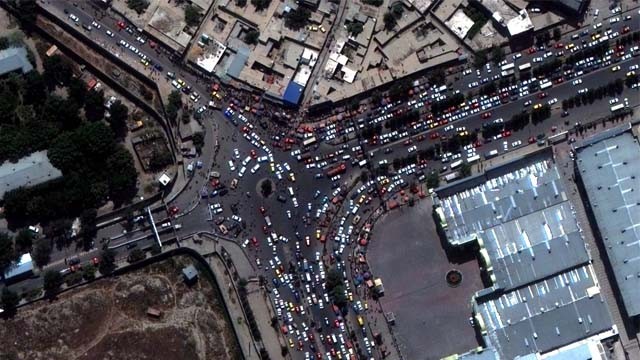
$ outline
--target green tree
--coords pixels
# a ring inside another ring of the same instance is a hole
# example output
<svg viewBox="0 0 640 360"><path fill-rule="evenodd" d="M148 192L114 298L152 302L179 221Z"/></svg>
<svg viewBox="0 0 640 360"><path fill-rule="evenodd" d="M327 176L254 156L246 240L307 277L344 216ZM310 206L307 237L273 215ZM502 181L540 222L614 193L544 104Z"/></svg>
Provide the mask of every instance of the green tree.
<svg viewBox="0 0 640 360"><path fill-rule="evenodd" d="M198 133L193 134L192 139L193 144L197 150L199 153L204 145L204 142L205 138L204 133L200 132L196 132Z"/></svg>
<svg viewBox="0 0 640 360"><path fill-rule="evenodd" d="M80 217L81 227L81 237L84 249L87 250L91 247L93 240L97 234L97 213L96 209L92 208L83 211Z"/></svg>
<svg viewBox="0 0 640 360"><path fill-rule="evenodd" d="M427 176L427 187L430 188L436 188L438 187L440 182L440 178L438 172L434 171L431 171Z"/></svg>
<svg viewBox="0 0 640 360"><path fill-rule="evenodd" d="M106 166L106 173L111 174L108 180L109 193L112 199L117 202L128 201L137 194L137 172L133 164L133 158L129 151L122 146L118 146L112 155L107 159Z"/></svg>
<svg viewBox="0 0 640 360"><path fill-rule="evenodd" d="M127 106L123 104L120 100L116 100L109 108L109 115L108 121L111 127L111 128L118 138L125 138L128 128L127 127L127 123L129 116L129 110Z"/></svg>
<svg viewBox="0 0 640 360"><path fill-rule="evenodd" d="M31 71L24 76L24 83L22 91L22 97L23 103L28 104L41 104L43 99L45 99L47 94L46 91L46 84L43 76L39 72L35 71Z"/></svg>
<svg viewBox="0 0 640 360"><path fill-rule="evenodd" d="M45 291L49 296L53 296L54 294L58 292L59 288L63 285L63 278L59 271L49 270L44 273L44 284L43 286Z"/></svg>
<svg viewBox="0 0 640 360"><path fill-rule="evenodd" d="M43 58L43 66L44 70L43 75L45 81L49 89L53 89L58 85L67 85L72 78L73 72L73 66L69 60L59 55L53 55L53 56Z"/></svg>
<svg viewBox="0 0 640 360"><path fill-rule="evenodd" d="M345 307L348 304L347 299L345 292L346 290L343 284L338 284L340 285L335 286L331 292L332 298L333 296L333 301L335 305L341 308Z"/></svg>
<svg viewBox="0 0 640 360"><path fill-rule="evenodd" d="M462 164L460 168L460 173L461 177L467 177L471 175L471 167L469 163L466 162Z"/></svg>
<svg viewBox="0 0 640 360"><path fill-rule="evenodd" d="M86 97L84 106L85 114L86 119L90 121L101 121L104 117L105 112L104 103L105 105L104 91L102 90L97 91L93 90L88 92Z"/></svg>
<svg viewBox="0 0 640 360"><path fill-rule="evenodd" d="M165 148L153 148L149 162L149 167L153 172L158 171L163 169L167 166L173 164L173 159L171 153Z"/></svg>
<svg viewBox="0 0 640 360"><path fill-rule="evenodd" d="M140 15L141 14L146 11L150 3L146 0L126 0L128 8L133 10Z"/></svg>
<svg viewBox="0 0 640 360"><path fill-rule="evenodd" d="M561 32L560 28L557 27L553 29L553 38L555 41L559 41L560 40L562 36L562 32Z"/></svg>
<svg viewBox="0 0 640 360"><path fill-rule="evenodd" d="M14 315L19 304L21 298L17 294L5 286L2 291L1 298L0 300L5 314L10 317Z"/></svg>
<svg viewBox="0 0 640 360"><path fill-rule="evenodd" d="M251 4L256 8L256 11L261 11L269 7L271 0L251 0Z"/></svg>
<svg viewBox="0 0 640 360"><path fill-rule="evenodd" d="M17 259L17 255L14 249L13 240L8 234L4 233L0 233L0 273L4 273L5 270Z"/></svg>
<svg viewBox="0 0 640 360"><path fill-rule="evenodd" d="M299 30L305 27L311 15L311 11L307 8L299 5L296 9L290 10L285 16L285 26L293 30Z"/></svg>
<svg viewBox="0 0 640 360"><path fill-rule="evenodd" d="M352 36L356 36L362 32L363 30L363 24L357 21L354 21L347 24L347 30Z"/></svg>
<svg viewBox="0 0 640 360"><path fill-rule="evenodd" d="M268 197L272 194L273 190L273 187L271 181L267 180L263 180L261 184L261 192L263 196L264 197Z"/></svg>
<svg viewBox="0 0 640 360"><path fill-rule="evenodd" d="M50 262L50 255L52 250L50 240L45 238L43 238L36 241L32 255L34 261L37 266L41 268Z"/></svg>
<svg viewBox="0 0 640 360"><path fill-rule="evenodd" d="M383 4L383 0L363 0L362 2L367 5L370 5L378 7L382 5Z"/></svg>
<svg viewBox="0 0 640 360"><path fill-rule="evenodd" d="M177 118L178 112L182 107L182 96L180 92L174 89L170 94L168 98L166 109L167 116L170 121L174 122Z"/></svg>
<svg viewBox="0 0 640 360"><path fill-rule="evenodd" d="M497 64L504 60L505 56L503 48L500 46L495 46L491 51L491 56L494 63L495 64Z"/></svg>
<svg viewBox="0 0 640 360"><path fill-rule="evenodd" d="M200 12L198 7L197 7L193 5L189 4L184 7L184 9L185 21L188 26L192 27L196 27L199 25L201 17L202 16Z"/></svg>
<svg viewBox="0 0 640 360"><path fill-rule="evenodd" d="M392 12L386 12L383 17L383 21L385 30L390 31L397 25L397 20L395 16L394 16Z"/></svg>
<svg viewBox="0 0 640 360"><path fill-rule="evenodd" d="M341 273L336 269L335 268L331 268L327 273L327 278L325 286L326 292L330 292L336 287L343 284L343 277Z"/></svg>
<svg viewBox="0 0 640 360"><path fill-rule="evenodd" d="M87 91L87 86L83 81L75 77L71 79L67 88L68 99L72 100L80 106L84 106L85 99L87 95L88 89Z"/></svg>
<svg viewBox="0 0 640 360"><path fill-rule="evenodd" d="M34 237L33 232L26 228L22 228L18 233L15 238L15 246L18 253L29 252L32 246Z"/></svg>
<svg viewBox="0 0 640 360"><path fill-rule="evenodd" d="M95 279L96 267L91 263L84 265L82 271L82 276L85 280L90 281L94 279Z"/></svg>
<svg viewBox="0 0 640 360"><path fill-rule="evenodd" d="M105 247L102 252L100 261L98 269L102 275L109 275L116 269L115 262L115 255L114 251Z"/></svg>
<svg viewBox="0 0 640 360"><path fill-rule="evenodd" d="M134 248L129 254L127 260L130 263L134 263L145 259L146 257L146 253L140 249L138 248Z"/></svg>
<svg viewBox="0 0 640 360"><path fill-rule="evenodd" d="M247 0L235 0L235 2L236 6L241 7L241 8L246 6L247 4Z"/></svg>
<svg viewBox="0 0 640 360"><path fill-rule="evenodd" d="M258 42L260 34L258 30L253 29L249 29L251 30L248 30L244 37L244 42L251 45L259 43Z"/></svg>

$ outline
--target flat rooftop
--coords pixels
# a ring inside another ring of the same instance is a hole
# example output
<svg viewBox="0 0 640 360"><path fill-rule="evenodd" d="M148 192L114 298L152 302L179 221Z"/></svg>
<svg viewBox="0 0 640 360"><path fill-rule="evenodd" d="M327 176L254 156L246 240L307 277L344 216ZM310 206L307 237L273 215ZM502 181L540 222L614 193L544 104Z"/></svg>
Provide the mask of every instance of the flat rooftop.
<svg viewBox="0 0 640 360"><path fill-rule="evenodd" d="M62 173L50 163L46 151L39 151L25 157L14 163L7 161L0 165L0 200L4 197L5 193L20 187L28 187L37 185L61 177Z"/></svg>
<svg viewBox="0 0 640 360"><path fill-rule="evenodd" d="M637 172L640 167L640 148L637 140L629 130L621 133L605 133L589 142L585 142L576 149L577 154L576 169L577 175L581 180L609 259L627 314L632 317L640 314L640 193L634 190L640 188L640 179Z"/></svg>
<svg viewBox="0 0 640 360"><path fill-rule="evenodd" d="M475 317L486 344L487 352L473 351L465 355L469 359L494 357L508 359L535 353L544 353L607 331L615 331L609 310L601 295L584 240L572 206L568 199L560 173L553 160L551 152L546 148L532 154L488 170L483 174L456 182L436 190L434 204L449 245L455 248L470 245L476 250L492 285L476 293L473 299Z"/></svg>

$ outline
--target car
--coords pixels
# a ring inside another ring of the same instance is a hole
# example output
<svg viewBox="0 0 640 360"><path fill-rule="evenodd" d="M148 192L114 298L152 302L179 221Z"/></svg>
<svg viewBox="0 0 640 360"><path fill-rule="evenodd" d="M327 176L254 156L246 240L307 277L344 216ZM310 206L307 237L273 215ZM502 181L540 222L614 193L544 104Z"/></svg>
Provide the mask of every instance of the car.
<svg viewBox="0 0 640 360"><path fill-rule="evenodd" d="M552 98L554 99L550 99L548 102L548 105L552 105L558 102L558 99L556 98Z"/></svg>
<svg viewBox="0 0 640 360"><path fill-rule="evenodd" d="M97 29L100 29L101 27L101 25L94 20L93 22L92 20L91 26Z"/></svg>
<svg viewBox="0 0 640 360"><path fill-rule="evenodd" d="M74 22L77 23L79 22L79 18L75 15L73 14L69 14L69 18Z"/></svg>
<svg viewBox="0 0 640 360"><path fill-rule="evenodd" d="M575 86L580 85L578 84L582 84L582 79L577 79L575 80L571 83Z"/></svg>
<svg viewBox="0 0 640 360"><path fill-rule="evenodd" d="M533 109L536 110L542 108L542 104L540 103L538 103L534 105Z"/></svg>
<svg viewBox="0 0 640 360"><path fill-rule="evenodd" d="M618 65L617 65L611 68L612 73L613 72L616 72L620 70L622 68Z"/></svg>
<svg viewBox="0 0 640 360"><path fill-rule="evenodd" d="M482 114L481 117L483 119L487 119L492 116L492 113L490 112L486 112Z"/></svg>
<svg viewBox="0 0 640 360"><path fill-rule="evenodd" d="M512 148L518 147L518 146L522 145L522 141L520 140L516 140L518 141L515 141L511 144Z"/></svg>
<svg viewBox="0 0 640 360"><path fill-rule="evenodd" d="M412 153L416 151L417 151L417 146L414 145L414 146L409 147L408 149L408 153Z"/></svg>
<svg viewBox="0 0 640 360"><path fill-rule="evenodd" d="M547 97L549 95L545 92L542 92L538 94L538 98L542 99Z"/></svg>

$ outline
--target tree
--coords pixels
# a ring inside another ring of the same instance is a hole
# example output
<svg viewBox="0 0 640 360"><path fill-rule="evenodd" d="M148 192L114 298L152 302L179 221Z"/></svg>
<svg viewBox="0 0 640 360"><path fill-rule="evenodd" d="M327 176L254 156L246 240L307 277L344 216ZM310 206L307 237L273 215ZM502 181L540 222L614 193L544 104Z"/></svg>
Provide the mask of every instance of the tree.
<svg viewBox="0 0 640 360"><path fill-rule="evenodd" d="M85 114L86 119L90 121L99 121L103 119L105 112L104 105L105 101L103 89L98 91L93 90L89 91L86 97L84 106Z"/></svg>
<svg viewBox="0 0 640 360"><path fill-rule="evenodd" d="M163 169L167 166L173 164L173 158L170 152L164 147L162 148L153 148L149 162L149 168L153 171L158 171Z"/></svg>
<svg viewBox="0 0 640 360"><path fill-rule="evenodd" d="M33 232L26 228L24 228L19 231L14 240L15 242L15 247L18 253L29 252L31 249L33 241Z"/></svg>
<svg viewBox="0 0 640 360"><path fill-rule="evenodd" d="M244 37L244 42L251 45L259 43L258 42L260 34L258 30L253 29L249 29L251 30L248 30Z"/></svg>
<svg viewBox="0 0 640 360"><path fill-rule="evenodd" d="M383 4L383 0L363 0L362 2L367 5L370 5L378 7L382 5Z"/></svg>
<svg viewBox="0 0 640 360"><path fill-rule="evenodd" d="M46 84L43 76L39 72L35 71L31 71L24 76L24 83L22 91L22 97L23 103L28 104L41 104L43 99L45 99L47 94L46 91Z"/></svg>
<svg viewBox="0 0 640 360"><path fill-rule="evenodd" d="M443 85L446 81L446 75L443 69L442 68L438 68L431 73L429 75L429 81L431 84L438 85Z"/></svg>
<svg viewBox="0 0 640 360"><path fill-rule="evenodd" d="M471 168L470 164L465 162L465 163L462 164L460 168L460 173L461 177L467 177L471 175Z"/></svg>
<svg viewBox="0 0 640 360"><path fill-rule="evenodd" d="M5 286L2 291L1 298L0 300L5 314L9 317L15 315L16 309L20 302L20 298L17 294Z"/></svg>
<svg viewBox="0 0 640 360"><path fill-rule="evenodd" d="M504 55L504 51L501 46L497 46L493 48L491 52L492 59L495 64L497 64L504 60L505 54Z"/></svg>
<svg viewBox="0 0 640 360"><path fill-rule="evenodd" d="M137 192L137 172L133 163L133 158L129 151L120 145L107 160L105 170L107 174L111 174L109 178L107 179L108 183L109 192L111 199L117 202L129 201Z"/></svg>
<svg viewBox="0 0 640 360"><path fill-rule="evenodd" d="M59 271L51 270L47 270L44 275L44 285L43 285L45 292L51 296L57 292L63 283L63 278Z"/></svg>
<svg viewBox="0 0 640 360"><path fill-rule="evenodd" d="M114 251L106 247L105 247L102 252L100 261L98 269L102 275L109 275L116 269L115 262L115 255Z"/></svg>
<svg viewBox="0 0 640 360"><path fill-rule="evenodd" d="M301 29L305 27L311 15L311 13L309 9L303 6L299 5L296 9L289 11L285 16L285 26L291 29L296 31Z"/></svg>
<svg viewBox="0 0 640 360"><path fill-rule="evenodd" d="M81 217L80 218L82 232L82 236L84 248L87 250L89 249L92 241L95 237L97 233L97 223L96 225L97 212L94 208L83 210Z"/></svg>
<svg viewBox="0 0 640 360"><path fill-rule="evenodd" d="M8 234L4 233L0 233L0 272L2 273L17 259L17 255L14 249L12 238Z"/></svg>
<svg viewBox="0 0 640 360"><path fill-rule="evenodd" d="M115 102L110 105L109 111L110 117L109 115L108 121L113 131L117 137L122 138L126 135L128 129L127 127L127 123L129 116L129 110L127 106L123 104L120 100L116 100Z"/></svg>
<svg viewBox="0 0 640 360"><path fill-rule="evenodd" d="M44 58L43 65L44 70L43 75L45 81L49 89L53 89L58 85L67 85L72 78L73 72L73 66L69 60L59 55L52 55L54 56Z"/></svg>
<svg viewBox="0 0 640 360"><path fill-rule="evenodd" d="M247 2L247 0L235 0L235 2L236 6L241 7L241 8L246 6Z"/></svg>
<svg viewBox="0 0 640 360"><path fill-rule="evenodd" d="M384 26L385 30L390 31L397 25L397 20L395 16L390 12L386 12L383 17Z"/></svg>
<svg viewBox="0 0 640 360"><path fill-rule="evenodd" d="M52 251L51 245L49 239L44 238L38 240L35 244L34 249L32 254L33 260L37 266L41 268L49 263L50 259L51 249Z"/></svg>
<svg viewBox="0 0 640 360"><path fill-rule="evenodd" d="M327 273L327 278L325 286L327 292L330 292L336 287L343 284L343 277L341 273L336 269L335 268L331 268Z"/></svg>
<svg viewBox="0 0 640 360"><path fill-rule="evenodd" d="M129 254L127 260L130 263L134 263L145 259L146 257L146 253L140 249L138 248L134 248Z"/></svg>
<svg viewBox="0 0 640 360"><path fill-rule="evenodd" d="M184 9L185 21L187 25L191 27L195 27L199 25L201 16L201 14L198 7L194 6L195 5L187 4Z"/></svg>
<svg viewBox="0 0 640 360"><path fill-rule="evenodd" d="M87 263L89 264L84 265L82 269L82 276L85 280L90 281L94 279L95 279L96 267L91 263Z"/></svg>
<svg viewBox="0 0 640 360"><path fill-rule="evenodd" d="M146 0L127 0L127 7L135 11L139 15L146 11L150 3Z"/></svg>
<svg viewBox="0 0 640 360"><path fill-rule="evenodd" d="M347 30L351 35L355 37L363 31L363 24L357 21L352 21L354 22L350 22L347 26Z"/></svg>
<svg viewBox="0 0 640 360"><path fill-rule="evenodd" d="M169 95L167 104L166 108L167 116L170 121L175 121L177 117L178 112L182 107L182 96L180 92L174 89Z"/></svg>
<svg viewBox="0 0 640 360"><path fill-rule="evenodd" d="M202 132L198 132L194 134L193 133L192 140L193 144L196 148L197 152L198 151L199 153L204 145L204 135Z"/></svg>
<svg viewBox="0 0 640 360"><path fill-rule="evenodd" d="M87 95L88 89L87 91L87 86L83 81L75 77L70 80L67 90L68 98L76 102L79 106L83 106Z"/></svg>
<svg viewBox="0 0 640 360"><path fill-rule="evenodd" d="M272 194L273 190L273 186L270 180L263 180L261 184L261 192L264 198L268 197Z"/></svg>
<svg viewBox="0 0 640 360"><path fill-rule="evenodd" d="M36 21L36 16L38 12L38 8L35 0L11 0L7 2L11 6L15 8L18 19L22 22L22 26L27 30L30 31L34 25Z"/></svg>
<svg viewBox="0 0 640 360"><path fill-rule="evenodd" d="M256 11L261 11L269 7L271 0L251 0L251 4L256 8Z"/></svg>
<svg viewBox="0 0 640 360"><path fill-rule="evenodd" d="M553 29L553 38L555 41L559 41L561 39L562 35L560 28L557 27Z"/></svg>
<svg viewBox="0 0 640 360"><path fill-rule="evenodd" d="M347 305L347 298L345 294L346 289L345 288L343 284L338 284L340 285L335 286L331 292L332 298L333 296L333 301L335 305L341 308Z"/></svg>

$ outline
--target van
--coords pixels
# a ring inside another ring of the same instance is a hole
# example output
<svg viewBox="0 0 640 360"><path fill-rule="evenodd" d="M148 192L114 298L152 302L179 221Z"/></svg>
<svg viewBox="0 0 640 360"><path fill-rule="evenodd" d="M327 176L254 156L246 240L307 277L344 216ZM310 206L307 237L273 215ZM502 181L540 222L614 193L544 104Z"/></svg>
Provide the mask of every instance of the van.
<svg viewBox="0 0 640 360"><path fill-rule="evenodd" d="M294 192L292 188L293 187L288 187L287 189L290 196L292 197L294 196Z"/></svg>
<svg viewBox="0 0 640 360"><path fill-rule="evenodd" d="M282 203L286 203L287 201L287 200L284 196L280 195L278 195L277 198L278 201Z"/></svg>
<svg viewBox="0 0 640 360"><path fill-rule="evenodd" d="M269 216L265 216L265 221L267 226L270 227L272 226L272 224Z"/></svg>

